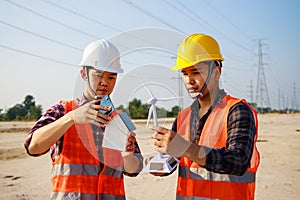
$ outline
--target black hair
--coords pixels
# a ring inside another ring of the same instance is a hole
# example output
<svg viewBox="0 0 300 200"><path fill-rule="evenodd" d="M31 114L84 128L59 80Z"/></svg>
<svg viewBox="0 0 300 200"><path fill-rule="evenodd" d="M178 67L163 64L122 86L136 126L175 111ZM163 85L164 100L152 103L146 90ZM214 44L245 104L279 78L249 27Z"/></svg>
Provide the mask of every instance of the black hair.
<svg viewBox="0 0 300 200"><path fill-rule="evenodd" d="M210 61L204 61L203 63L209 66L211 66L212 62L213 64L214 62L213 67L218 67L216 66L222 67L222 62L218 60L212 60L214 61L208 60Z"/></svg>
<svg viewBox="0 0 300 200"><path fill-rule="evenodd" d="M215 66L223 67L222 66L222 62L220 61L214 61Z"/></svg>

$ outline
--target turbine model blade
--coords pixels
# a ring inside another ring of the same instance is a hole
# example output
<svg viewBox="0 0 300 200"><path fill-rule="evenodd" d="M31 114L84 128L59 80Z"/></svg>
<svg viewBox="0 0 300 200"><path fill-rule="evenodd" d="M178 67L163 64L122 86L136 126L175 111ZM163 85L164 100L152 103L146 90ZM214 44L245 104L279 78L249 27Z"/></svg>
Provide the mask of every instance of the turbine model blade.
<svg viewBox="0 0 300 200"><path fill-rule="evenodd" d="M148 86L144 84L143 85L147 90L149 94L153 99L154 97L154 96L152 92Z"/></svg>
<svg viewBox="0 0 300 200"><path fill-rule="evenodd" d="M177 100L181 98L184 98L182 97L170 97L166 98L157 98L157 101L166 101Z"/></svg>
<svg viewBox="0 0 300 200"><path fill-rule="evenodd" d="M146 128L147 127L148 129L149 125L149 124L153 110L153 105L151 105L148 112L148 116Z"/></svg>

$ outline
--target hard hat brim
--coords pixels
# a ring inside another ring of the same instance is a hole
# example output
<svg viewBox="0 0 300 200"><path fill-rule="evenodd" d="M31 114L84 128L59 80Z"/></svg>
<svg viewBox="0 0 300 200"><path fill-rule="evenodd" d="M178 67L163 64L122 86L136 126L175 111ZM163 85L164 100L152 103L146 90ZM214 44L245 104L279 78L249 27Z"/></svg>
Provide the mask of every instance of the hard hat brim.
<svg viewBox="0 0 300 200"><path fill-rule="evenodd" d="M203 62L206 61L210 61L208 60L202 60L204 61L197 62L197 63L183 66L176 65L171 67L172 70L179 70L194 66L195 65L198 63ZM218 59L211 59L211 61L224 61L224 58L220 58Z"/></svg>
<svg viewBox="0 0 300 200"><path fill-rule="evenodd" d="M98 67L97 69L109 72L116 73L123 73L124 71L124 70L120 68L116 68L106 67L107 68L103 67L105 68L99 67L101 68Z"/></svg>
<svg viewBox="0 0 300 200"><path fill-rule="evenodd" d="M104 71L107 72L118 73L122 73L125 71L121 68L117 68L107 67L96 67L90 66L98 70ZM78 65L82 67L87 66L85 65L79 64L81 65Z"/></svg>

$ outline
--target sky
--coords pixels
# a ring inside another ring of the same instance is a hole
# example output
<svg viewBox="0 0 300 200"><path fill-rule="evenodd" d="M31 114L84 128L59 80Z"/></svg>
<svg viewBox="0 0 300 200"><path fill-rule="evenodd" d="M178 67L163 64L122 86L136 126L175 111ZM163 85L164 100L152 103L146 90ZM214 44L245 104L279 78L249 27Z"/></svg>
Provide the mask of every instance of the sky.
<svg viewBox="0 0 300 200"><path fill-rule="evenodd" d="M192 33L203 33L211 35L218 41L224 59L221 81L221 87L233 96L246 99L250 102L264 100L262 104L268 105L268 99L272 108L276 109L286 107L300 109L300 66L297 58L300 51L300 18L299 14L300 2L296 0L255 0L251 1L229 0L154 0L150 1L142 0L138 1L130 0L91 0L87 1L81 0L74 1L70 0L0 0L0 7L0 68L1 72L0 87L1 100L0 108L5 110L18 103L22 103L26 95L32 95L36 101L44 110L62 100L72 99L82 94L83 82L79 75L81 57L84 48L92 41L103 38L110 40L120 48L121 56L121 64L125 72L119 75L112 97L115 106L122 105L127 106L128 102L135 98L141 99L144 104L150 97L144 85L147 85L155 96L162 97L184 96L181 101L159 102L158 106L169 108L182 103L185 108L192 102L180 81L178 72L170 69L175 63L176 49L183 38ZM258 73L259 65L259 41L261 49L262 66L264 78L262 72ZM263 90L257 90L258 81L265 81ZM257 91L262 91L261 95L257 95Z"/></svg>

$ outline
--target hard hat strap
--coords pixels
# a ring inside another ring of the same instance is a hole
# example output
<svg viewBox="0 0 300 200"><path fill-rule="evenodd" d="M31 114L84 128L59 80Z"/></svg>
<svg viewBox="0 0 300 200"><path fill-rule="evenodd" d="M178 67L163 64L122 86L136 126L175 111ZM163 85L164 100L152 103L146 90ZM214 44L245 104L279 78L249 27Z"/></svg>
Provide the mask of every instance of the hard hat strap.
<svg viewBox="0 0 300 200"><path fill-rule="evenodd" d="M92 88L90 83L89 72L90 67L88 66L84 66L86 72L86 76L88 83L89 91L91 92L95 99L99 99L101 97L99 96L98 96L94 90Z"/></svg>
<svg viewBox="0 0 300 200"><path fill-rule="evenodd" d="M199 93L198 97L202 98L203 96L203 94L205 90L206 89L209 82L211 78L212 72L215 65L214 61L213 63L212 61L209 65L209 72L205 82Z"/></svg>

